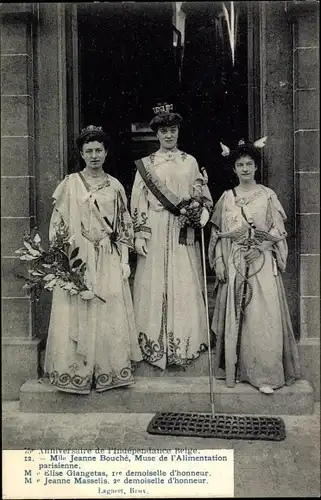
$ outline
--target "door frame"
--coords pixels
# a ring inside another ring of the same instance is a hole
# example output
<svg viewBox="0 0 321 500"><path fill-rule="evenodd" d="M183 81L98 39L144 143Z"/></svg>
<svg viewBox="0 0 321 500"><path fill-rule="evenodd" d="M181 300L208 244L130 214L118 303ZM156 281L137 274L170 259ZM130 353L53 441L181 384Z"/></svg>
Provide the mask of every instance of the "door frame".
<svg viewBox="0 0 321 500"><path fill-rule="evenodd" d="M78 35L78 12L76 3L65 3L65 10L66 38L66 75L67 97L67 144L68 170L76 170L79 165L79 156L75 146L76 140L83 125L81 117L81 82L79 68L79 50L81 41Z"/></svg>
<svg viewBox="0 0 321 500"><path fill-rule="evenodd" d="M249 132L248 136L249 140L254 141L264 136L267 128L265 123L264 102L264 92L262 92L262 86L265 79L266 57L264 30L265 17L264 12L264 2L252 1L247 1L248 15L248 106L248 128ZM260 182L265 183L267 179L266 168L265 170L263 160L262 158L259 170Z"/></svg>
<svg viewBox="0 0 321 500"><path fill-rule="evenodd" d="M266 129L264 117L264 92L261 91L265 76L265 67L266 55L264 37L263 35L265 18L264 11L264 2L252 1L247 1L247 24L248 54L247 58L248 70L248 138L253 141L263 136ZM82 126L84 126L81 114L81 81L79 71L79 56L81 41L78 35L78 8L77 3L66 4L66 25L67 97L67 121L68 125L67 129L68 161L76 167L78 163L78 152L75 151L74 144ZM266 180L266 176L264 166L262 161L259 170L259 176L262 183Z"/></svg>

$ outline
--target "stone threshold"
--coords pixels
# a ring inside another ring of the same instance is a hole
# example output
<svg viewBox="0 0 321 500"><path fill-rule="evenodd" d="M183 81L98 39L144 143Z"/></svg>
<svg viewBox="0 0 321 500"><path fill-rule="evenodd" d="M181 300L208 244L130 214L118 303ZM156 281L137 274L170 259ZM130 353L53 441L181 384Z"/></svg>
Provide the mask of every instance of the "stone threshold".
<svg viewBox="0 0 321 500"><path fill-rule="evenodd" d="M211 412L208 376L196 377L166 377L158 378L136 377L135 384L100 393L94 391L88 395L69 394L60 391L46 383L40 383L36 380L29 380L22 385L20 392L20 411L27 413L153 413L160 411L193 412ZM214 380L214 394L215 412L231 414L280 415L307 415L313 413L314 403L313 390L309 382L301 380L290 386L285 386L270 395L261 394L257 389L248 384L240 383L233 388L227 388L224 381Z"/></svg>

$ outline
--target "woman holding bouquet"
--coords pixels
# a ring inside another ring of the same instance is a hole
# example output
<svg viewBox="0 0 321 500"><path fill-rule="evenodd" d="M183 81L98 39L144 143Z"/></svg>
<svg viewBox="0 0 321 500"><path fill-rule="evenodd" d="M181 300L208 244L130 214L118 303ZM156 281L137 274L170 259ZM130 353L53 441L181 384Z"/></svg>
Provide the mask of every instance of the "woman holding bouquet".
<svg viewBox="0 0 321 500"><path fill-rule="evenodd" d="M130 270L128 262L128 249L133 247L133 231L131 219L127 209L127 202L124 190L118 180L104 172L103 166L108 150L107 138L101 127L90 126L83 130L77 140L77 146L86 166L82 171L68 175L59 185L53 194L54 206L50 226L50 240L53 241L62 231L66 233L72 242L69 252L86 264L85 281L87 288L93 293L82 294L70 294L71 290L55 286L53 293L53 299L45 359L45 374L49 375L50 382L60 390L73 393L88 394L92 388L101 391L133 383L132 361L139 361L141 357L138 345L132 301L128 281Z"/></svg>
<svg viewBox="0 0 321 500"><path fill-rule="evenodd" d="M156 114L150 124L159 141L159 149L154 153L136 162L137 170L131 197L131 212L134 224L135 248L138 254L137 267L134 282L134 305L138 336L138 340L144 360L164 370L170 365L186 366L199 357L206 348L207 341L206 324L206 314L204 300L199 245L195 238L195 226L203 227L208 220L212 204L212 199L203 176L200 172L195 158L177 148L179 129L182 119L179 114L172 112L172 105L166 105L153 109ZM193 211L193 204L198 207Z"/></svg>
<svg viewBox="0 0 321 500"><path fill-rule="evenodd" d="M222 145L223 155L227 156L239 181L236 187L223 193L216 205L211 220L212 225L209 249L209 262L216 275L215 302L212 329L216 337L216 378L226 378L227 387L233 387L236 381L244 381L251 384L264 394L273 394L274 390L292 383L300 377L299 356L293 332L281 275L285 270L288 252L287 247L285 225L286 215L274 191L255 182L255 174L260 158L259 150L264 144L266 137L252 143L245 143L242 139L234 151L230 151L227 146Z"/></svg>

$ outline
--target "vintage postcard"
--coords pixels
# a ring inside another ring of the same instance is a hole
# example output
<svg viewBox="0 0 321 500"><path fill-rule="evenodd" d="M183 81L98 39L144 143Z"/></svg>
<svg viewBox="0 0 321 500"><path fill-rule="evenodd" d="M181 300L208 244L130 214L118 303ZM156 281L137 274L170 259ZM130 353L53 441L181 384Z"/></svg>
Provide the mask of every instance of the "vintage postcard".
<svg viewBox="0 0 321 500"><path fill-rule="evenodd" d="M311 1L1 3L2 333L3 499L158 498L311 497L320 495L320 390L319 367L320 331L319 234L320 219L319 114L319 3Z"/></svg>

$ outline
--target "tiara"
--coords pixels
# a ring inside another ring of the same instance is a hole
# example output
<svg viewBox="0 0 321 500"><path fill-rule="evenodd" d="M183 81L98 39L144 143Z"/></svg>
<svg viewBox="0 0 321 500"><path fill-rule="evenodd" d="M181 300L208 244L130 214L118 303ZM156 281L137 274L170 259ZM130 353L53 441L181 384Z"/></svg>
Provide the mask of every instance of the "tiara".
<svg viewBox="0 0 321 500"><path fill-rule="evenodd" d="M168 113L172 111L173 111L173 104L165 104L167 103L153 107L154 114L156 115L160 113Z"/></svg>
<svg viewBox="0 0 321 500"><path fill-rule="evenodd" d="M98 127L93 125L89 125L81 130L81 135L85 134L89 132L96 132L103 133L103 130L101 126Z"/></svg>

